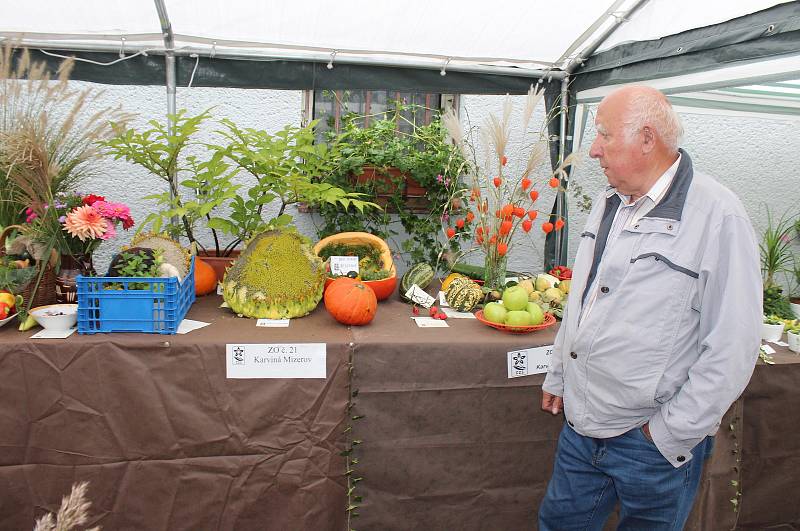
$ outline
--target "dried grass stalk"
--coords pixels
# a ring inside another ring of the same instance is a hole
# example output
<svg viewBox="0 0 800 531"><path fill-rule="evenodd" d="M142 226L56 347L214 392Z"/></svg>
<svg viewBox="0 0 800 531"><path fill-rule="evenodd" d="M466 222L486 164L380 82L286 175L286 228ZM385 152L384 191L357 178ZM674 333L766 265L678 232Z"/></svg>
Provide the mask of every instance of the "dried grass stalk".
<svg viewBox="0 0 800 531"><path fill-rule="evenodd" d="M83 482L73 485L70 494L62 498L61 505L55 517L50 512L36 520L34 531L72 531L78 526L85 524L89 519L88 512L91 506L91 502L86 497L86 493L88 489L88 482ZM96 526L86 531L100 531L100 527Z"/></svg>
<svg viewBox="0 0 800 531"><path fill-rule="evenodd" d="M126 123L133 115L121 111L121 106L105 107L91 113L102 92L92 88L77 90L71 87L68 80L75 63L71 58L63 61L58 69L58 77L53 80L44 62L31 62L30 53L25 48L16 56L14 43L5 43L0 54L0 225L16 212L4 209L30 206L37 208L50 203L56 193L75 189L79 183L96 172L93 164L100 154L98 142L114 135L110 122Z"/></svg>

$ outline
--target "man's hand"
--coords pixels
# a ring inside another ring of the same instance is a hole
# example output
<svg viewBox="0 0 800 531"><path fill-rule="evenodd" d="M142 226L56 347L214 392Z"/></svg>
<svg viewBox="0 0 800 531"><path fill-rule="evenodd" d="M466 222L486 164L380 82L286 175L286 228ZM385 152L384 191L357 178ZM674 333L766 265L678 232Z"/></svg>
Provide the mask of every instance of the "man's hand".
<svg viewBox="0 0 800 531"><path fill-rule="evenodd" d="M561 396L557 396L549 393L545 391L542 391L542 404L541 406L542 410L550 412L554 415L558 415L562 411L563 407L563 400Z"/></svg>

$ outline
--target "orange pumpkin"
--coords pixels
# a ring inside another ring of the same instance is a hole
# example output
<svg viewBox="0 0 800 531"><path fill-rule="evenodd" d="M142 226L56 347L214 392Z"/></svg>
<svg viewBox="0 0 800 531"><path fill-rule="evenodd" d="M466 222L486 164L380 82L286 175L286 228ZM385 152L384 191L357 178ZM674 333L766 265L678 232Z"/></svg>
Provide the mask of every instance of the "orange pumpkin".
<svg viewBox="0 0 800 531"><path fill-rule="evenodd" d="M324 292L324 303L327 310L338 322L348 325L365 325L372 321L377 309L377 299L374 291L361 282L351 278L341 277L333 280Z"/></svg>
<svg viewBox="0 0 800 531"><path fill-rule="evenodd" d="M217 284L217 275L214 269L208 264L195 256L195 292L197 296L201 296L206 295L215 291Z"/></svg>

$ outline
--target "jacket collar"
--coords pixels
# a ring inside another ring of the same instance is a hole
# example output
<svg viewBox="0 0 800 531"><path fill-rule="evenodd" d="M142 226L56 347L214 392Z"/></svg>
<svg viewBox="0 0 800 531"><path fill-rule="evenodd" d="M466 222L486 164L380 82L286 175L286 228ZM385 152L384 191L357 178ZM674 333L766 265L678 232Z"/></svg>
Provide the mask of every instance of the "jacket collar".
<svg viewBox="0 0 800 531"><path fill-rule="evenodd" d="M668 191L659 203L643 217L672 219L677 221L681 220L683 210L686 200L689 188L693 179L693 165L690 157L683 149L679 148L681 159L675 176Z"/></svg>

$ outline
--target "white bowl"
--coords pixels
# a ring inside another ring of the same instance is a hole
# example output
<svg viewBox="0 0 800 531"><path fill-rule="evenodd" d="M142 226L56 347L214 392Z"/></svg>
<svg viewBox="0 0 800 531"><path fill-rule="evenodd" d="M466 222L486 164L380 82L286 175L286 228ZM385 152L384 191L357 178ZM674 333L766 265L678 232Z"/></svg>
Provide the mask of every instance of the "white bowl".
<svg viewBox="0 0 800 531"><path fill-rule="evenodd" d="M54 304L52 305L40 306L30 310L30 314L34 317L38 324L48 330L63 331L73 328L77 322L77 314L78 304Z"/></svg>

